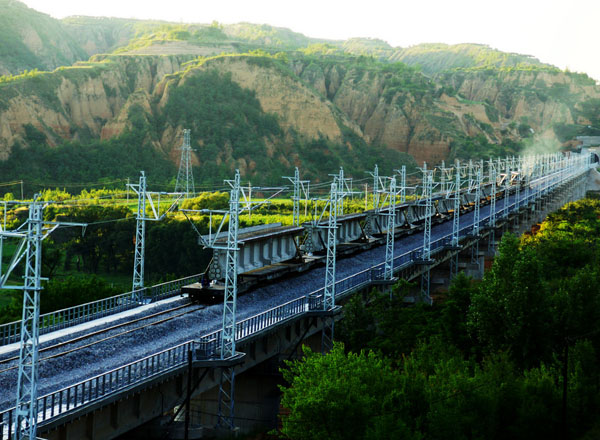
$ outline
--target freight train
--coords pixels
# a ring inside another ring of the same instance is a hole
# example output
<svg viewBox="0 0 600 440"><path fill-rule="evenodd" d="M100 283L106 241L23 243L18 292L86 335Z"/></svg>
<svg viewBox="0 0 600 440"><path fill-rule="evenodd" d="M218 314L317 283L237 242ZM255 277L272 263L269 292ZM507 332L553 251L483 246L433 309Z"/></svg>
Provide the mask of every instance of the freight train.
<svg viewBox="0 0 600 440"><path fill-rule="evenodd" d="M238 230L238 256L237 283L238 295L275 279L304 272L318 265L324 265L326 261L327 239L327 219L320 222L308 222L298 226L283 226L279 224L271 224ZM386 206L377 210L369 210L364 212L337 216L336 243L337 256L341 258L385 244L390 207ZM193 301L208 304L221 302L223 298L226 266L226 250L214 248L212 260L201 282L183 286L182 293L187 293ZM426 205L416 200L407 203L397 204L395 211L395 237L400 238L423 230L426 218ZM432 199L432 224L439 224L452 218L454 207L454 194L437 194ZM476 202L475 190L462 189L460 193L461 214L473 210ZM491 199L491 184L482 186L480 205L489 204ZM217 240L218 247L226 247L227 233ZM514 180L509 189L515 193L517 185L523 186L523 182ZM504 197L504 190L496 192L496 198ZM503 182L499 182L499 190Z"/></svg>

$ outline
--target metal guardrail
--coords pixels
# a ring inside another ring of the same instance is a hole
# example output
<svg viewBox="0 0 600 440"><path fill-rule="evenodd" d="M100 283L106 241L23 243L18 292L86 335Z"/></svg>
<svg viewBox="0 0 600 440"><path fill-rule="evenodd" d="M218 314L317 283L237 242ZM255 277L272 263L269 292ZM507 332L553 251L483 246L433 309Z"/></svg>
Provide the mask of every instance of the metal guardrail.
<svg viewBox="0 0 600 440"><path fill-rule="evenodd" d="M322 303L322 294L325 289L321 288L304 296L300 297L238 322L236 326L236 341L242 341L263 330L313 310L319 310ZM372 283L371 267L358 273L345 278L336 282L336 297L342 297L350 292L361 288ZM219 358L221 335L222 330L217 330L200 338L197 342L196 354L205 359Z"/></svg>
<svg viewBox="0 0 600 440"><path fill-rule="evenodd" d="M201 337L198 341L188 341L118 368L38 398L38 421L42 422L67 413L91 403L175 369L186 364L188 351L192 350L197 358L212 359L219 357L222 334L221 329ZM312 310L318 310L322 302L323 287L304 296L290 301L238 322L236 330L236 340L242 341L261 331ZM369 285L377 275L378 271L384 263L382 263L335 282L336 297L341 297ZM0 432L3 438L10 440L14 426L14 407L0 413ZM394 266L398 268L414 259L421 246L394 258ZM432 242L431 251L436 251L444 247L451 233ZM469 225L461 230L471 229L473 225ZM515 200L509 207L517 205ZM481 224L487 217L479 219ZM555 186L554 181L547 186ZM189 278L175 281L190 280Z"/></svg>
<svg viewBox="0 0 600 440"><path fill-rule="evenodd" d="M84 304L40 315L39 321L40 329L40 335L81 324L90 321L132 309L140 306L147 302L153 302L176 295L183 285L199 281L202 274L198 274L158 284L135 292L129 292ZM0 325L0 346L6 345L20 341L21 320ZM137 301L133 293L141 293L142 301Z"/></svg>
<svg viewBox="0 0 600 440"><path fill-rule="evenodd" d="M38 424L99 400L113 393L143 382L181 366L187 365L188 357L188 351L193 350L194 341L188 341L178 345L99 375L62 389L45 395L38 398ZM12 440L14 433L14 407L0 414L0 435L2 439Z"/></svg>

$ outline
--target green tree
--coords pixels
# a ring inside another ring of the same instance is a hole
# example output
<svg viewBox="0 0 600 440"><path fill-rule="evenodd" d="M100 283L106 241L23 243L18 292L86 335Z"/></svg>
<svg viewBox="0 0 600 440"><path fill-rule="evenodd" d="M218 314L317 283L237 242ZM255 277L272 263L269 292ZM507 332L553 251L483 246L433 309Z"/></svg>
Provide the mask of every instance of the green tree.
<svg viewBox="0 0 600 440"><path fill-rule="evenodd" d="M441 322L445 339L465 353L470 351L473 341L468 329L467 322L465 318L470 308L472 295L476 292L477 288L472 279L464 274L464 272L460 272L452 281L448 293L448 297L441 312Z"/></svg>
<svg viewBox="0 0 600 440"><path fill-rule="evenodd" d="M108 283L94 275L89 276L70 276L63 278L56 278L51 280L46 283L40 297L40 309L41 313L46 313L101 299L121 293L108 285Z"/></svg>
<svg viewBox="0 0 600 440"><path fill-rule="evenodd" d="M501 241L498 253L492 269L484 278L480 288L473 296L469 314L469 325L473 333L489 353L499 350L510 350L520 366L535 366L542 360L549 359L551 352L551 323L552 319L549 299L542 279L543 271L534 249L520 247L518 238L511 234L506 234Z"/></svg>
<svg viewBox="0 0 600 440"><path fill-rule="evenodd" d="M301 360L288 363L289 369L282 369L283 376L290 386L281 386L282 396L281 404L290 411L288 415L282 416L282 432L287 437L300 440L365 438L372 439L404 438L416 439L421 437L412 434L400 418L396 416L399 409L397 403L399 390L398 376L392 368L391 362L373 353L345 354L343 345L336 343L333 349L326 357L305 348L304 356Z"/></svg>

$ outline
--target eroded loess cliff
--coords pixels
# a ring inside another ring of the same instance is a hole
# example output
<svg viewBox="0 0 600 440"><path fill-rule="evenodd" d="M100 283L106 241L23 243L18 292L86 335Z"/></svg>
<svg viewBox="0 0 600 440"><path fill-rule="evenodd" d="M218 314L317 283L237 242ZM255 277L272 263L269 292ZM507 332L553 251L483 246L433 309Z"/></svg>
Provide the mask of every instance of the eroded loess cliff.
<svg viewBox="0 0 600 440"><path fill-rule="evenodd" d="M536 132L552 136L555 124L584 124L587 120L581 106L600 97L598 87L576 76L558 72L532 71L456 71L429 78L414 69L401 64L362 63L354 59L312 59L308 57L281 60L270 56L238 55L199 58L189 55L96 55L88 62L46 73L37 73L0 83L0 158L7 159L16 142L27 147L27 126L40 131L51 146L70 140L111 139L137 127L147 143L177 163L181 129L191 126L194 131L194 141L200 149L195 163L214 161L217 165L257 172L256 156L263 155L274 164L292 165L303 163L302 154L313 154L334 166L346 160L344 154L356 155L356 148L382 148L411 155L417 162L436 162L456 156L456 146L473 137L491 147L509 141L517 141ZM208 87L227 88L234 84L239 88L237 98L223 91L195 90ZM215 80L207 71L227 80L203 85L202 81ZM187 96L178 93L199 77ZM236 132L235 126L244 127L252 136ZM202 112L195 111L193 99L197 99ZM173 104L173 93L180 95L179 104Z"/></svg>
<svg viewBox="0 0 600 440"><path fill-rule="evenodd" d="M367 143L377 145L410 154L419 162L440 160L448 155L448 139L443 132L428 122L428 115L438 113L438 109L434 104L435 87L430 81L410 70L397 72L378 69L366 70L360 66L328 65L320 66L314 62L306 66L296 65L296 69L301 77L327 98L352 122L357 126L357 131Z"/></svg>
<svg viewBox="0 0 600 440"><path fill-rule="evenodd" d="M93 58L91 62L58 69L53 72L36 73L9 81L0 83L0 159L6 159L17 141L26 146L25 127L31 126L43 133L51 146L65 141L114 136L123 131L114 127L128 98L137 90L142 90L149 94L153 92L155 86L164 76L180 70L182 62L187 61L190 57L141 57L111 56Z"/></svg>

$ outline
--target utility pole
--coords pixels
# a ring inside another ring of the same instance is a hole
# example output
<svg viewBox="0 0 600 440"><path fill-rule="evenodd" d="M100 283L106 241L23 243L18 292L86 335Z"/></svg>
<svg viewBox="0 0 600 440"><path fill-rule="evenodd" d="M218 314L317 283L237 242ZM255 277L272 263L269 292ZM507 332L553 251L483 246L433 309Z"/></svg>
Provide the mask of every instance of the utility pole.
<svg viewBox="0 0 600 440"><path fill-rule="evenodd" d="M144 171L140 171L139 184L128 184L128 188L131 188L138 196L138 203L136 217L136 229L134 259L133 279L132 286L132 299L138 302L143 301L144 277L145 255L145 235L146 221L160 221L176 206L183 195L180 193L159 193L147 191L146 178ZM160 212L160 195L176 196L171 205L162 215ZM151 210L151 215L147 215L146 210L147 206L146 202ZM157 197L156 204L153 197Z"/></svg>
<svg viewBox="0 0 600 440"><path fill-rule="evenodd" d="M384 269L384 279L390 282L393 278L394 243L395 234L396 212L396 178L392 177L390 180L389 196L388 219L386 241L386 255Z"/></svg>
<svg viewBox="0 0 600 440"><path fill-rule="evenodd" d="M226 250L226 268L222 330L221 359L225 360L236 356L236 342L235 338L237 301L238 244L240 181L240 172L236 170L235 179L226 181L230 185L229 218L229 225ZM217 426L233 429L234 423L235 401L234 397L235 385L235 372L233 367L221 369L221 377L219 391L218 419Z"/></svg>
<svg viewBox="0 0 600 440"><path fill-rule="evenodd" d="M455 166L454 173L455 171L454 193L453 199L454 203L453 210L453 229L451 241L451 252L453 252L450 262L450 276L452 280L458 274L458 259L460 246L459 245L459 234L460 222L461 196L460 192L461 188L461 173L459 161L457 159Z"/></svg>
<svg viewBox="0 0 600 440"><path fill-rule="evenodd" d="M284 176L284 178L289 180L293 186L293 225L299 226L300 222L300 205L299 205L301 198L303 192L306 200L308 199L308 186L310 182L309 180L300 180L299 171L298 167L295 167L295 172L293 177ZM307 206L305 202L305 217L306 215Z"/></svg>
<svg viewBox="0 0 600 440"><path fill-rule="evenodd" d="M433 176L434 170L426 170L426 164L424 164L423 175L423 197L426 209L425 210L425 221L423 239L423 249L421 257L422 263L425 267L421 277L421 295L423 300L432 305L432 300L430 294L430 265L432 261L431 258L431 228L433 212L433 203L432 199L433 185Z"/></svg>
<svg viewBox="0 0 600 440"><path fill-rule="evenodd" d="M24 225L15 231L5 231L5 224L0 230L1 243L3 246L5 238L17 238L21 240L15 251L6 271L0 274L0 289L23 290L23 305L21 326L15 419L15 436L16 440L35 439L37 432L38 408L37 395L39 356L39 324L41 281L42 255L42 241L50 235L59 226L86 226L81 223L67 223L47 222L43 220L43 212L48 203L42 205L36 193L33 201L29 205L28 219ZM24 259L25 261L24 281L22 285L6 285L13 270ZM0 259L0 272L3 265Z"/></svg>
<svg viewBox="0 0 600 440"><path fill-rule="evenodd" d="M190 147L190 129L184 129L184 141L182 147L178 148L182 151L181 156L179 169L176 183L175 192L180 192L185 193L185 198L189 198L190 194L194 195L195 191L191 158L191 151L196 151Z"/></svg>

